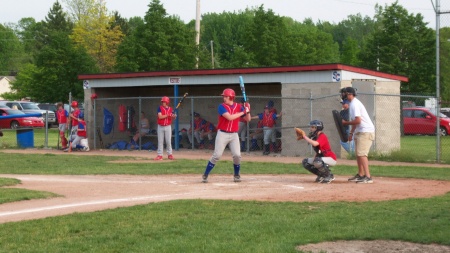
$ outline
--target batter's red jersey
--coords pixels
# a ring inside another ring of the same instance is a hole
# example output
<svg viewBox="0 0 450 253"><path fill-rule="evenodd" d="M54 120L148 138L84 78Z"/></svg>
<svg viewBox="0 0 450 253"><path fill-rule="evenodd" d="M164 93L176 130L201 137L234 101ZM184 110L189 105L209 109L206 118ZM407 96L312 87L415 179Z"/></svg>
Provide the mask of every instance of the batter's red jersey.
<svg viewBox="0 0 450 253"><path fill-rule="evenodd" d="M167 126L172 124L172 117L170 116L171 114L172 116L173 111L171 107L167 107L159 106L157 113L161 113L163 115L170 115L163 119L159 119L161 118L157 117L157 124L163 126Z"/></svg>
<svg viewBox="0 0 450 253"><path fill-rule="evenodd" d="M227 132L238 132L240 118L230 121L228 120L224 117L222 115L227 112L232 115L241 112L242 112L246 109L242 105L237 103L233 103L233 105L228 105L224 103L220 105L218 109L219 113L218 124L217 128L220 130Z"/></svg>

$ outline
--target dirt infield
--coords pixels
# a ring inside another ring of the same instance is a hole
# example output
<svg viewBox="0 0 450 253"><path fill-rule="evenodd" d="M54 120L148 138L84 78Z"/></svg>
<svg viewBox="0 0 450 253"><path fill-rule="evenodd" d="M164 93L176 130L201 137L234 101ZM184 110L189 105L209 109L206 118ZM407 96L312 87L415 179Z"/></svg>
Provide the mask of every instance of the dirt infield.
<svg viewBox="0 0 450 253"><path fill-rule="evenodd" d="M381 201L385 200L435 196L450 192L450 181L444 181L392 178L374 177L374 184L361 184L351 183L347 181L348 176L338 176L332 184L318 184L313 182L315 178L313 175L256 175L246 174L243 169L241 183L234 183L231 175L219 175L212 173L207 184L201 183L201 175L107 175L89 175L77 176L55 175L0 175L0 177L17 178L23 183L13 187L52 192L63 196L56 198L31 200L4 204L0 205L0 223L41 218L80 212L89 212L106 209L179 199L219 199L242 200L311 202L342 201ZM112 151L104 150L81 153L65 153L55 150L3 150L2 153L51 153L65 155L97 155L120 156L133 156L143 158L135 162L149 163L172 162L168 160L158 161L151 160L156 154L155 152L141 151ZM274 156L266 157L254 154L243 154L243 161L260 161L286 163L299 163L302 158ZM209 159L212 151L183 151L174 153L175 158L181 159ZM393 166L393 163L371 161L371 165ZM356 161L339 160L337 164L346 164L356 166ZM416 166L426 166L421 164L395 163L395 165ZM231 160L230 154L225 152L223 160ZM425 165L429 167L450 167L449 165ZM314 194L319 188L323 194ZM319 249L328 250L322 244ZM434 251L424 250L430 252L442 252Z"/></svg>

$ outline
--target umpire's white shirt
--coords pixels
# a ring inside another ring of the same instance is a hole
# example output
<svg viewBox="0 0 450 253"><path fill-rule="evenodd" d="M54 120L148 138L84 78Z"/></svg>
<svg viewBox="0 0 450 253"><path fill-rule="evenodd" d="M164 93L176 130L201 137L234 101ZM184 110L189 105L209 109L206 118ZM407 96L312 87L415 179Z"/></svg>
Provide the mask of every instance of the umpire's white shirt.
<svg viewBox="0 0 450 253"><path fill-rule="evenodd" d="M375 128L366 110L364 105L355 97L350 103L349 109L350 119L353 120L357 117L361 117L361 123L356 126L355 133L362 132L375 132Z"/></svg>

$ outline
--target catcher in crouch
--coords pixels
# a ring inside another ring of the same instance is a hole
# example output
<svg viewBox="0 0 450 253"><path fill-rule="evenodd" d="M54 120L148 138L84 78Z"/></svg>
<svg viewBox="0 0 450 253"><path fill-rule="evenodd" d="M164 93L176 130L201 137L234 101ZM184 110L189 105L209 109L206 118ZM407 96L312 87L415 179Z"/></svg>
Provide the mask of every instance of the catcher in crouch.
<svg viewBox="0 0 450 253"><path fill-rule="evenodd" d="M327 137L322 131L324 127L322 122L318 120L314 120L309 123L310 129L309 136L306 136L306 133L302 130L296 127L295 129L297 136L297 140L303 139L307 142L312 145L316 155L310 158L306 158L301 162L304 168L317 176L315 181L319 183L331 183L335 178L328 167L336 165L336 154L332 151Z"/></svg>

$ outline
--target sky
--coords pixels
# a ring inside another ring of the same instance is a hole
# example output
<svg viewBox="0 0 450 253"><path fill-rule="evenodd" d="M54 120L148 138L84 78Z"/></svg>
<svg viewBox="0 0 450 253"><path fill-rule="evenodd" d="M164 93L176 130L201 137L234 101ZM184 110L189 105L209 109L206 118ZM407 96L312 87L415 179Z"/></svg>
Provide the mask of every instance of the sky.
<svg viewBox="0 0 450 253"><path fill-rule="evenodd" d="M321 21L328 21L332 23L337 23L345 19L350 15L355 15L359 13L363 16L368 16L373 18L375 4L386 5L391 5L396 0L200 0L200 8L202 14L210 13L237 12L246 8L257 7L264 5L265 10L272 9L277 15L290 17L297 21L301 22L310 17L314 22ZM56 0L0 0L0 23L3 24L11 22L16 24L21 18L28 17L32 17L37 21L43 21ZM143 17L148 9L148 5L152 0L104 0L109 11L118 11L121 16L127 18L138 16ZM197 0L160 0L169 15L175 15L179 17L186 23L196 18L196 4ZM406 9L411 14L421 13L424 18L424 22L428 23L428 27L436 28L436 16L432 4L437 0L398 0L398 3ZM441 1L442 11L450 11L450 0ZM441 17L441 26L446 26L450 25L450 15L446 15L448 24L444 25ZM64 9L64 0L59 0Z"/></svg>

